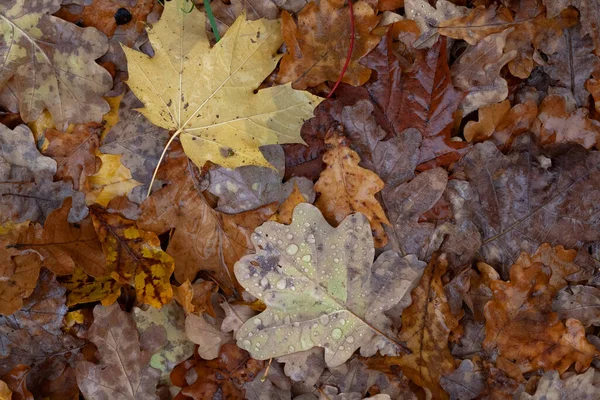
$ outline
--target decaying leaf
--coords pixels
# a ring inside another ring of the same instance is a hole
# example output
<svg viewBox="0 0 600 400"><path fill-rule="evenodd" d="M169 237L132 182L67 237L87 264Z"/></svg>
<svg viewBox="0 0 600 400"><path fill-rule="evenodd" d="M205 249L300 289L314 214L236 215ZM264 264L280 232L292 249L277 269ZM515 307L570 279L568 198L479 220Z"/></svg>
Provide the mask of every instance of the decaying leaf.
<svg viewBox="0 0 600 400"><path fill-rule="evenodd" d="M265 311L247 321L237 333L238 344L258 359L267 359L317 347L325 347L325 360L329 366L336 366L345 362L359 347L364 355L372 355L378 350L390 354L398 353L400 344L392 337L391 322L383 313L401 300L409 292L421 275L424 264L411 255L401 259L395 252L386 252L372 265L374 255L373 242L368 221L362 214L351 214L336 228L330 227L316 207L305 203L296 206L291 226L268 221L256 229L251 238L258 254L243 257L235 266L236 277L248 292L262 300L267 306Z"/></svg>
<svg viewBox="0 0 600 400"><path fill-rule="evenodd" d="M67 276L59 277L58 280L67 290L67 306L71 307L75 305L80 304L101 301L102 305L107 307L114 303L120 295L122 285L110 277L106 276L95 278L89 275L78 266L71 275Z"/></svg>
<svg viewBox="0 0 600 400"><path fill-rule="evenodd" d="M219 33L223 36L241 14L246 13L248 20L257 20L263 18L271 20L278 18L280 13L279 9L275 3L281 1L263 0L233 0L229 2L219 0L211 3L211 8L216 20Z"/></svg>
<svg viewBox="0 0 600 400"><path fill-rule="evenodd" d="M440 378L440 384L449 395L451 399L469 400L477 398L484 390L486 386L485 375L481 368L470 360L463 360L458 368L450 374Z"/></svg>
<svg viewBox="0 0 600 400"><path fill-rule="evenodd" d="M337 81L346 59L350 42L350 26L348 16L348 9L341 0L324 0L319 3L312 1L306 5L298 15L298 22L287 12L282 12L282 31L288 52L282 59L278 78L280 82L292 82L292 87L299 89L315 86L326 81ZM364 84L369 78L372 71L357 62L375 47L381 38L370 33L377 24L379 19L371 7L364 0L353 3L356 37L349 65L341 81L355 86Z"/></svg>
<svg viewBox="0 0 600 400"><path fill-rule="evenodd" d="M52 175L57 171L57 163L50 158L42 155L37 148L31 130L25 125L19 125L12 130L0 123L0 175L2 182L14 182L34 180L42 182L44 178L51 179Z"/></svg>
<svg viewBox="0 0 600 400"><path fill-rule="evenodd" d="M383 224L390 224L381 206L374 195L383 189L384 183L375 173L359 166L360 158L349 146L346 138L341 134L331 130L325 140L329 150L323 155L323 160L327 165L326 169L322 172L314 187L319 196L315 204L320 210L329 223L335 226L345 219L348 215L354 212L360 212L368 218L373 232L375 247L384 247L388 241L383 228Z"/></svg>
<svg viewBox="0 0 600 400"><path fill-rule="evenodd" d="M77 383L84 396L91 399L112 398L121 400L139 400L148 399L157 400L156 388L161 373L149 365L152 355L164 344L165 338L164 328L155 326L145 332L145 337L139 337L133 318L121 310L119 304L114 304L108 308L99 305L94 308L94 321L88 334L89 338L98 348L99 365L85 360L78 362L76 368Z"/></svg>
<svg viewBox="0 0 600 400"><path fill-rule="evenodd" d="M431 47L438 39L439 35L437 29L444 20L456 18L467 15L468 11L466 7L457 6L449 1L445 0L437 0L435 8L431 6L429 2L424 0L405 0L404 5L407 18L411 19L416 21L421 32L421 37L415 43L415 47Z"/></svg>
<svg viewBox="0 0 600 400"><path fill-rule="evenodd" d="M0 380L0 400L11 400L12 396L12 391L9 387L6 382Z"/></svg>
<svg viewBox="0 0 600 400"><path fill-rule="evenodd" d="M0 399L5 400L34 400L32 393L27 389L27 378L29 371L29 367L22 365L18 365L10 371L5 374L0 376L3 380L0 384L0 387L5 386L0 393ZM6 396L8 397L1 397Z"/></svg>
<svg viewBox="0 0 600 400"><path fill-rule="evenodd" d="M245 164L269 166L257 147L269 144L303 142L299 134L300 124L311 116L313 107L320 102L319 98L308 93L294 90L288 85L272 87L253 92L276 65L280 56L274 54L282 43L279 21L260 20L249 23L242 14L223 38L211 49L205 30L205 15L190 7L190 0L176 0L167 3L161 19L148 34L156 53L153 58L125 47L129 68L129 85L145 107L140 110L153 124L181 135L181 140L187 155L201 168L207 160L229 168Z"/></svg>
<svg viewBox="0 0 600 400"><path fill-rule="evenodd" d="M597 1L577 0L542 0L547 9L548 18L551 18L557 15L564 9L569 6L574 6L579 10L581 18L582 31L584 35L587 34L592 38L596 54L600 53L600 32L598 22L600 15L600 6Z"/></svg>
<svg viewBox="0 0 600 400"><path fill-rule="evenodd" d="M567 284L565 279L580 268L572 262L577 252L566 250L560 246L553 248L545 244L532 257L524 252L510 269L510 281L494 280L490 284L493 294L492 300L485 305L486 333L484 348L489 352L494 351L500 356L509 360L513 360L523 373L542 368L546 370L555 369L561 373L565 372L574 362L576 371L580 372L588 368L593 358L599 354L595 347L586 340L583 325L576 319L567 319L564 324L551 309L552 299L557 292Z"/></svg>
<svg viewBox="0 0 600 400"><path fill-rule="evenodd" d="M50 142L49 146L44 150L44 154L53 158L57 162L56 178L61 179L71 179L74 190L81 190L86 182L86 178L96 173L97 169L96 160L96 154L99 144L99 135L100 125L95 123L75 125L72 132L68 133L50 129L45 132L45 136Z"/></svg>
<svg viewBox="0 0 600 400"><path fill-rule="evenodd" d="M161 371L160 383L171 386L169 375L175 366L192 355L194 351L194 344L188 340L185 330L185 315L183 309L178 306L174 301L162 307L160 310L150 307L146 311L137 307L133 309L133 318L137 327L138 332L142 335L154 326L164 327L166 334L166 344L150 358L149 366Z"/></svg>
<svg viewBox="0 0 600 400"><path fill-rule="evenodd" d="M448 395L440 385L440 378L452 373L456 367L456 362L449 349L448 344L449 335L458 325L458 320L451 312L445 295L441 277L446 271L448 262L443 254L438 257L433 257L423 274L418 286L412 291L412 304L402 312L402 328L398 339L406 342L412 353L401 357L400 366L404 374L417 384L428 389L436 399L447 399Z"/></svg>
<svg viewBox="0 0 600 400"><path fill-rule="evenodd" d="M107 260L107 267L111 277L121 284L130 284L135 286L138 301L160 308L172 300L172 288L170 284L170 277L174 269L174 261L172 257L161 250L159 240L156 234L138 228L135 222L108 212L95 204L91 209L93 223Z"/></svg>
<svg viewBox="0 0 600 400"><path fill-rule="evenodd" d="M569 399L592 400L600 397L600 387L595 383L594 376L596 372L595 368L590 368L585 373L578 375L572 375L562 380L557 371L549 371L544 374L538 383L537 388L534 394L522 393L519 400Z"/></svg>
<svg viewBox="0 0 600 400"><path fill-rule="evenodd" d="M459 163L455 171L465 177L469 184L462 187L457 200L462 203L458 211L475 224L481 233L483 243L479 253L486 262L498 268L503 277L507 277L509 268L522 252L534 253L541 244L545 242L576 249L584 241L596 241L600 239L600 230L597 226L599 222L594 217L598 211L598 188L600 184L600 154L587 151L578 145L565 144L542 148L537 147L530 136L522 135L515 139L508 154L504 155L498 151L494 144L487 142L475 146Z"/></svg>
<svg viewBox="0 0 600 400"><path fill-rule="evenodd" d="M86 183L86 203L89 205L96 203L106 207L111 200L118 196L127 195L136 187L142 185L133 178L129 169L122 164L121 159L121 155L104 154L98 153L98 156L101 161L101 165L95 174L88 177Z"/></svg>
<svg viewBox="0 0 600 400"><path fill-rule="evenodd" d="M563 320L570 318L577 319L586 327L593 325L597 326L600 325L600 290L591 286L575 285L566 287L558 293L552 304L552 310L558 313L560 319Z"/></svg>
<svg viewBox="0 0 600 400"><path fill-rule="evenodd" d="M160 234L176 228L169 241L167 251L176 261L175 276L180 283L186 280L194 281L199 271L204 270L211 273L222 289L229 294L233 292L235 288L232 270L234 262L252 250L249 238L251 231L270 217L277 207L274 203L255 210L233 215L217 212L208 205L198 186L194 168L179 146L173 145L165 162L159 170L158 178L165 182L166 186L152 194L141 206L142 214L137 222L140 228Z"/></svg>
<svg viewBox="0 0 600 400"><path fill-rule="evenodd" d="M198 316L191 314L186 317L185 324L185 331L189 340L199 345L197 353L202 358L206 360L213 360L219 356L222 345L233 340L231 333L224 332L216 327L216 320L209 316Z"/></svg>
<svg viewBox="0 0 600 400"><path fill-rule="evenodd" d="M460 107L465 115L483 106L503 101L508 96L508 83L499 75L502 67L517 56L517 51L513 50L503 53L507 37L512 31L512 27L500 33L490 35L481 40L475 45L466 50L451 67L452 81L456 87L466 92L466 96L461 103Z"/></svg>
<svg viewBox="0 0 600 400"><path fill-rule="evenodd" d="M0 42L0 59L4 60L0 76L0 88L11 90L18 100L21 117L26 122L35 121L45 108L49 110L57 127L63 131L69 123L101 122L102 116L109 110L108 104L100 97L112 87L111 75L94 61L107 51L107 38L94 28L81 28L51 15L60 8L60 0L43 0L32 3L16 0L8 0L0 5L0 23L2 35Z"/></svg>

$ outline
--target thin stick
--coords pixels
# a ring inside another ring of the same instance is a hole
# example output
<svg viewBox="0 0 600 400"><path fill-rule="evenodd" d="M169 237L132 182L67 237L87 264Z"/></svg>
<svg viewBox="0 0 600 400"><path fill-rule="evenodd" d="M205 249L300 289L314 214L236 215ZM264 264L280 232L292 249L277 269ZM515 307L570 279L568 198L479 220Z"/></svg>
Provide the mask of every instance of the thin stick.
<svg viewBox="0 0 600 400"><path fill-rule="evenodd" d="M350 28L351 32L350 41L349 47L345 63L338 79L330 93L328 94L327 98L330 98L337 88L341 82L348 67L351 60L355 39L355 23L353 11L353 5L352 0L348 0L349 11L350 19Z"/></svg>

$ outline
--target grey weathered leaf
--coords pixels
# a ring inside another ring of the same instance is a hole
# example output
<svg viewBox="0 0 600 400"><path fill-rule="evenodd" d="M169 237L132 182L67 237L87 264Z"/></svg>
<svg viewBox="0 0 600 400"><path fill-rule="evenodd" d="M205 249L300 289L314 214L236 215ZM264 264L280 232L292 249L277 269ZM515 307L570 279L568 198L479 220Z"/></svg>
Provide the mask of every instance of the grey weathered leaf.
<svg viewBox="0 0 600 400"><path fill-rule="evenodd" d="M144 185L136 188L134 193L145 195L154 170L169 135L167 130L158 127L149 122L147 118L135 110L143 107L143 103L136 98L132 91L128 91L121 101L118 112L119 120L106 135L102 141L100 149L103 154L120 154L122 163L130 170L134 179Z"/></svg>
<svg viewBox="0 0 600 400"><path fill-rule="evenodd" d="M543 242L576 249L586 241L594 242L600 240L600 204L597 200L600 195L600 153L588 151L578 145L568 143L539 149L528 134L515 139L511 151L505 156L490 142L478 144L457 164L454 175L464 177L468 183L462 192L465 197L461 199L462 217L473 222L480 231L483 243L479 253L487 263L499 268L503 277L507 277L508 270L522 251L533 254Z"/></svg>
<svg viewBox="0 0 600 400"><path fill-rule="evenodd" d="M440 378L440 384L449 395L451 400L469 400L477 398L482 393L486 386L486 381L484 372L479 367L470 360L463 360L458 368L450 374Z"/></svg>
<svg viewBox="0 0 600 400"><path fill-rule="evenodd" d="M439 36L437 28L442 21L450 19L457 18L467 15L469 11L466 7L457 6L449 1L445 0L438 0L434 9L427 0L405 0L404 5L406 17L409 19L415 20L421 32L421 37L413 44L417 48L431 47L437 40Z"/></svg>
<svg viewBox="0 0 600 400"><path fill-rule="evenodd" d="M291 226L269 221L257 228L251 239L258 253L241 258L234 267L237 280L253 295L261 299L268 306L265 311L247 321L237 333L238 345L249 351L254 358L267 359L317 347L325 347L325 361L330 366L336 366L345 362L357 348L361 348L364 356L372 355L378 350L390 354L397 354L399 344L393 338L390 321L383 313L400 301L422 274L425 264L411 255L401 258L394 252L383 253L373 265L374 247L368 220L360 213L350 215L336 228L330 227L316 207L303 203L295 208Z"/></svg>
<svg viewBox="0 0 600 400"><path fill-rule="evenodd" d="M317 383L323 372L326 366L324 359L323 349L319 348L314 348L309 350L299 352L279 357L277 359L280 363L285 363L284 372L293 382L301 382L310 388Z"/></svg>
<svg viewBox="0 0 600 400"><path fill-rule="evenodd" d="M189 340L199 345L198 353L202 359L211 360L219 356L219 352L222 344L229 342L232 338L232 334L223 332L215 327L213 324L214 318L204 314L200 316L190 314L186 317L185 326L185 331ZM208 318L211 322L207 321Z"/></svg>
<svg viewBox="0 0 600 400"><path fill-rule="evenodd" d="M38 182L52 178L57 169L57 163L52 158L44 156L40 153L35 144L33 135L30 129L25 125L19 125L13 130L0 123L0 181L5 182L20 182L34 180Z"/></svg>
<svg viewBox="0 0 600 400"><path fill-rule="evenodd" d="M553 301L552 306L553 311L557 312L561 319L573 318L577 319L586 327L591 325L600 326L600 290L591 286L575 285L573 286L568 286L559 291Z"/></svg>
<svg viewBox="0 0 600 400"><path fill-rule="evenodd" d="M249 306L241 304L231 304L224 302L220 304L223 309L225 313L225 317L221 324L221 331L226 332L231 332L235 335L241 326L250 318L258 314Z"/></svg>
<svg viewBox="0 0 600 400"><path fill-rule="evenodd" d="M244 384L245 395L247 400L288 400L292 398L292 386L289 378L285 376L281 365L276 362L272 362L269 370L264 380L265 372L262 371L256 375L256 379L254 381Z"/></svg>
<svg viewBox="0 0 600 400"><path fill-rule="evenodd" d="M485 338L485 324L481 322L476 322L469 318L464 321L464 334L460 339L456 346L452 347L452 355L458 358L464 359L467 358L472 358L473 356L483 354L483 341Z"/></svg>
<svg viewBox="0 0 600 400"><path fill-rule="evenodd" d="M99 365L85 360L78 362L76 368L77 383L86 399L101 400L105 399L124 400L157 400L156 389L161 372L149 365L153 353L165 343L165 333L163 327L155 327L146 331L145 337L139 338L135 324L131 315L121 310L117 302L107 308L99 305L94 308L94 321L88 333L88 337L98 348Z"/></svg>
<svg viewBox="0 0 600 400"><path fill-rule="evenodd" d="M585 373L578 375L572 375L565 379L561 379L558 371L549 371L544 374L538 383L536 391L534 395L530 395L525 392L521 393L520 400L545 400L549 399L564 400L597 400L600 396L600 387L595 383L594 376L597 371L593 368L589 368Z"/></svg>

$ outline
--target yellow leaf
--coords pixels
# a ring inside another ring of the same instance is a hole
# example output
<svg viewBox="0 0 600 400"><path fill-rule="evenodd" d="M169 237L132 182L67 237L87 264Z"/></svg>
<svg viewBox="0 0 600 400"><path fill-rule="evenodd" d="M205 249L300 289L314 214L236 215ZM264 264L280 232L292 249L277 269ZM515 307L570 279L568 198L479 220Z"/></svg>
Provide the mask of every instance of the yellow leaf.
<svg viewBox="0 0 600 400"><path fill-rule="evenodd" d="M9 389L8 385L3 381L0 380L0 400L11 400L13 392Z"/></svg>
<svg viewBox="0 0 600 400"><path fill-rule="evenodd" d="M107 307L116 301L120 295L122 285L110 277L105 277L95 278L87 274L83 269L76 267L72 275L62 277L58 277L59 282L68 290L67 295L67 306L70 307L78 304L101 301L103 306Z"/></svg>
<svg viewBox="0 0 600 400"><path fill-rule="evenodd" d="M293 90L290 85L270 87L254 93L263 80L272 72L281 56L276 53L283 42L279 20L245 21L245 14L240 15L221 40L211 49L205 30L205 15L192 7L190 14L183 11L191 9L189 0L174 0L165 4L165 10L160 20L148 34L156 55L150 58L139 52L124 47L129 67L129 85L146 107L139 110L154 124L179 134L186 154L200 167L208 160L229 168L248 164L270 166L259 150L259 146L280 143L304 143L300 135L300 128L304 120L311 118L313 109L322 99L306 92Z"/></svg>
<svg viewBox="0 0 600 400"><path fill-rule="evenodd" d="M121 155L102 154L98 152L97 156L102 160L102 165L96 174L88 177L87 182L89 188L86 192L86 204L89 205L96 203L106 207L111 200L116 197L122 195L126 195L134 188L142 184L133 179L130 170L120 162Z"/></svg>
<svg viewBox="0 0 600 400"><path fill-rule="evenodd" d="M121 94L121 95L113 97L106 97L104 98L110 106L110 111L103 116L103 128L99 138L103 141L106 135L119 121L119 107L122 100L125 94Z"/></svg>
<svg viewBox="0 0 600 400"><path fill-rule="evenodd" d="M273 216L271 216L270 220L285 224L290 224L292 220L293 211L298 204L307 202L307 200L301 192L296 183L294 183L293 189L289 196L282 202L277 211Z"/></svg>
<svg viewBox="0 0 600 400"><path fill-rule="evenodd" d="M112 214L94 204L90 209L94 226L106 257L108 267L111 271L111 277L121 284L131 284L135 286L138 301L160 308L172 300L173 292L170 282L170 277L174 269L174 259L161 249L159 240L156 234L137 228L135 221L124 218L117 214Z"/></svg>

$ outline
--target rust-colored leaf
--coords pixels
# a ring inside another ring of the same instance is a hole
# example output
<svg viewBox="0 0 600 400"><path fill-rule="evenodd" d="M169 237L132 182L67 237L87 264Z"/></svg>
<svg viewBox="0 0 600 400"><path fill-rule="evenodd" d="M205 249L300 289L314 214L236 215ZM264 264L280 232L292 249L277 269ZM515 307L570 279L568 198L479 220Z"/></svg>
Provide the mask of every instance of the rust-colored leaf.
<svg viewBox="0 0 600 400"><path fill-rule="evenodd" d="M170 283L170 277L174 269L174 261L172 257L161 250L159 240L156 234L138 228L135 222L108 212L98 205L90 207L93 222L107 260L107 268L110 272L110 276L121 284L130 284L135 286L138 300L158 308L172 300L172 289Z"/></svg>
<svg viewBox="0 0 600 400"><path fill-rule="evenodd" d="M357 153L349 148L346 138L342 135L332 130L328 135L326 142L329 147L323 158L328 167L321 174L319 179L315 185L315 191L320 194L315 204L322 212L324 217L332 224L336 226L350 214L354 212L361 212L368 218L374 233L375 248L385 246L387 239L382 224L390 224L381 206L374 195L383 189L384 183L375 173L359 166L360 159Z"/></svg>
<svg viewBox="0 0 600 400"><path fill-rule="evenodd" d="M27 389L27 376L30 368L25 365L19 365L0 377L1 381L0 386L0 400L33 400L34 398L32 393ZM3 391L2 387L4 383L5 388Z"/></svg>
<svg viewBox="0 0 600 400"><path fill-rule="evenodd" d="M301 203L307 202L307 200L301 192L296 183L294 183L293 189L289 196L281 203L277 211L270 219L277 222L285 224L290 224L292 221L292 217L293 211L296 206Z"/></svg>
<svg viewBox="0 0 600 400"><path fill-rule="evenodd" d="M571 250L567 251L561 246L552 248L546 243L532 256L523 252L510 271L510 281L494 280L490 285L493 292L492 300L485 305L486 333L484 348L489 352L494 351L504 358L514 361L523 373L541 368L545 370L556 370L563 374L574 362L576 371L580 372L588 368L593 358L600 354L596 348L586 340L583 326L578 320L568 319L563 323L552 309L552 300L555 294L567 284L566 278L580 269L573 262L577 252Z"/></svg>
<svg viewBox="0 0 600 400"><path fill-rule="evenodd" d="M412 350L412 354L402 357L400 361L402 372L417 384L430 390L435 399L448 399L448 395L440 385L440 377L450 374L456 367L456 362L449 349L448 344L449 335L458 325L458 321L452 314L443 288L442 276L446 271L448 263L444 254L438 257L434 256L424 272L419 285L412 293L412 303L402 314L402 329L398 338L406 342L407 346Z"/></svg>
<svg viewBox="0 0 600 400"><path fill-rule="evenodd" d="M343 0L324 0L319 3L313 2L306 5L298 15L298 24L288 12L282 12L282 31L288 52L282 59L278 78L280 83L291 82L294 89L304 89L311 86L315 86L326 81L337 81L346 59L350 42L350 26L349 11ZM375 14L372 8L364 1L359 1L353 4L356 32L356 37L350 63L341 81L355 86L363 84L370 78L371 71L366 67L357 62L376 46L380 38L370 33L377 24L379 19Z"/></svg>
<svg viewBox="0 0 600 400"><path fill-rule="evenodd" d="M235 280L232 270L234 263L253 248L249 237L253 229L269 218L276 209L276 203L253 210L233 215L217 212L210 207L198 188L195 169L181 149L180 145L173 144L166 160L159 170L158 178L167 183L164 187L151 195L142 205L142 214L137 222L140 228L160 234L174 228L175 230L169 241L167 251L176 261L175 277L180 282L195 280L197 273L203 270L211 274L226 293L233 293Z"/></svg>

